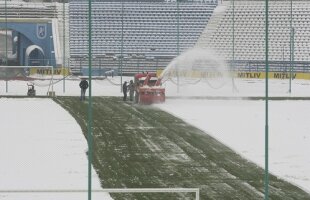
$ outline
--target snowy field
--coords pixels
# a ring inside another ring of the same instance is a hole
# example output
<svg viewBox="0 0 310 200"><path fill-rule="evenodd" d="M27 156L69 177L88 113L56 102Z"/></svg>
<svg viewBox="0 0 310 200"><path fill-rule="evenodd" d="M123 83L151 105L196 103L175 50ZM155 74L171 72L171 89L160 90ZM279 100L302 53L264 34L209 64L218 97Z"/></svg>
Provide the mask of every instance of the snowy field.
<svg viewBox="0 0 310 200"><path fill-rule="evenodd" d="M1 123L0 142L0 190L76 190L87 189L87 175L88 165L86 153L87 147L87 143L82 133L81 129L71 115L50 99L16 99L0 98L0 108L1 112L0 119ZM83 200L87 198L87 193L15 193L0 193L0 199L11 200L23 199L24 200L42 200L46 199L61 200ZM93 189L100 189L99 179L93 169ZM94 193L94 199L111 199L108 194L100 193Z"/></svg>
<svg viewBox="0 0 310 200"><path fill-rule="evenodd" d="M254 101L244 98L257 96L260 97L265 97L265 80L249 79L235 79L235 91L229 81L224 86L218 89L212 89L212 86L216 86L217 82L201 83L194 85L185 85L179 88L179 94L175 85L168 82L166 86L168 95L177 96L217 96L240 97L240 100L233 99L229 100L208 100L180 98L178 99L169 99L163 104L156 106L182 119L207 133L231 148L247 159L252 161L260 166L264 168L265 156L265 101L261 100ZM309 100L285 100L283 101L269 101L269 168L270 172L296 185L310 193L310 125L308 121L310 118L310 104ZM293 80L291 86L291 93L289 93L289 80L279 80L269 79L269 96L274 97L310 97L310 81L302 80Z"/></svg>
<svg viewBox="0 0 310 200"><path fill-rule="evenodd" d="M0 109L4 112L0 118L4 125L0 134L0 153L1 163L7 163L0 166L0 189L87 189L87 159L85 152L87 145L79 127L71 116L50 99L13 99L1 98ZM167 99L166 103L155 106L167 111L204 131L227 145L246 158L264 167L264 128L265 102L261 100L253 101L244 99L236 100L209 100L181 98L188 96L221 96L238 97L265 96L265 85L264 80L247 79L243 80L235 79L236 91L232 92L231 80L218 89L212 89L212 82L201 82L195 84L182 85L177 93L177 86L168 80L165 84L167 97L181 96L177 99ZM310 134L310 125L308 121L310 117L310 101L287 101L270 101L269 109L270 115L269 125L270 143L270 172L304 189L310 193ZM292 81L292 93L288 94L289 80L269 80L269 88L270 96L286 97L290 96L305 97L310 97L310 81L296 80ZM92 92L94 96L121 96L119 76L112 79L93 81L93 88ZM6 82L0 81L0 95L25 95L27 91L27 82L17 81L8 83L8 92L6 93ZM63 92L63 81L56 83L53 88L57 95L79 96L79 80L65 80L65 92ZM48 90L48 81L36 81L37 95L46 95ZM0 194L0 199L20 199L17 195ZM70 199L85 199L85 195L80 194ZM18 144L18 152L13 152L9 149ZM95 187L99 187L98 179L95 178L94 183ZM48 175L43 172L46 168L50 170ZM44 199L45 196L41 197L36 194L37 199ZM128 77L123 77L123 81L131 79ZM55 198L62 195L54 194ZM13 122L19 126L12 126ZM31 126L35 122L37 126ZM36 199L32 196L28 199ZM8 160L9 151L11 155Z"/></svg>

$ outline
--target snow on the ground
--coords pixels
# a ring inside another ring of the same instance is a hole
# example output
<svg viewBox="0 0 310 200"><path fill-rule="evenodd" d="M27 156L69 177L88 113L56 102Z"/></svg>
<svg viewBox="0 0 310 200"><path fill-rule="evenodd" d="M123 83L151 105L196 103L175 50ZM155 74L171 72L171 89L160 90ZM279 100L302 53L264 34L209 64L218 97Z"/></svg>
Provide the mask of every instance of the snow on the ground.
<svg viewBox="0 0 310 200"><path fill-rule="evenodd" d="M256 79L235 79L234 81L236 86L234 91L230 79L222 86L216 82L209 81L209 82L204 81L194 84L181 85L177 93L177 86L170 81L165 82L163 85L166 89L166 96L178 96L181 98L175 99L167 99L166 103L162 104L156 106L173 114L198 127L227 145L246 158L264 167L264 150L265 102L261 100L257 101L244 100L213 100L183 99L181 97L192 96L225 96L234 97L265 96L265 81ZM310 126L308 122L310 105L309 101L270 101L269 108L270 170L274 174L293 183L306 190L310 193L310 149ZM269 96L280 96L287 97L292 96L310 97L310 81L302 80L292 80L292 94L288 93L289 87L289 80L279 80L269 79ZM95 96L122 96L119 77L114 77L107 80L92 80L92 94ZM51 124L60 123L59 130L64 129L67 133L66 124L69 122L78 126L72 117L63 124L62 114L58 113L48 112L47 105L54 104L48 101L29 99L4 99L9 102L20 101L26 104L34 101L37 108L42 111L40 115L54 116L48 120ZM57 95L80 96L79 79L71 79L65 81L65 92L63 92L63 81L58 82L52 87ZM27 86L26 82L20 81L10 81L8 84L8 93L5 92L5 82L0 80L0 95L25 95L27 91ZM48 81L35 81L37 93L39 95L46 95L48 90ZM18 121L18 123L25 124L31 124L29 112L23 119ZM15 111L15 103L11 104L7 103L4 108L8 111ZM84 156L86 145L84 137L85 146L78 149ZM27 112L27 107L21 106L18 111ZM123 77L121 81L133 79L131 77ZM18 139L17 132L12 139ZM31 126L22 130L32 130ZM28 157L29 161L33 162L32 157ZM87 163L86 156L83 165ZM12 142L7 142L7 144L15 144ZM82 137L82 132L78 133ZM17 187L21 186L16 183Z"/></svg>
<svg viewBox="0 0 310 200"><path fill-rule="evenodd" d="M264 168L265 143L265 114L264 101L232 100L186 100L182 99L176 100L171 100L167 99L166 103L156 106L170 113L183 119L187 122L197 127L233 149L247 159L252 161ZM310 119L310 112L304 112L310 109L310 102L306 101L270 101L269 116L269 169L273 174L291 182L310 192L310 132L310 123L306 122Z"/></svg>
<svg viewBox="0 0 310 200"><path fill-rule="evenodd" d="M86 152L87 150L87 143L79 126L70 114L50 99L24 99L0 98L0 108L1 112L0 119L1 123L0 142L0 190L87 190L87 176L88 164ZM0 193L0 199L12 200L10 199L36 200L53 199L57 200L70 199L74 200L87 198L87 193L26 193ZM100 185L99 180L94 170L92 170L93 186L94 189L100 189ZM111 199L108 194L102 193L95 193L93 199Z"/></svg>
<svg viewBox="0 0 310 200"><path fill-rule="evenodd" d="M243 97L243 100L222 100L174 99L169 99L164 103L156 106L176 116L181 118L204 131L233 149L244 157L254 162L264 168L265 157L265 101L261 100L255 101L245 100L245 97L257 96L261 97L265 96L265 79L234 79L235 91L233 89L231 80L221 87L215 89L218 83L210 81L201 83L194 85L188 84L179 88L179 93L176 85L168 81L166 85L167 95L184 97L189 96L216 96ZM274 174L302 188L310 193L310 125L308 121L310 118L310 101L298 101L286 100L284 101L269 101L269 170ZM289 93L289 80L285 79L279 80L269 79L269 96L276 97L310 97L310 81L306 80L293 80L291 83L291 93Z"/></svg>
<svg viewBox="0 0 310 200"><path fill-rule="evenodd" d="M219 96L242 97L254 97L258 96L263 97L265 96L265 79L234 79L235 88L232 85L232 79L228 79L223 81L202 80L196 84L196 83L192 81L188 81L188 84L181 85L178 92L177 86L170 81L168 81L163 85L166 87L166 91L167 96ZM276 97L294 97L298 96L305 97L310 97L310 81L304 80L293 80L291 86L291 93L289 93L289 80L269 79L269 96Z"/></svg>

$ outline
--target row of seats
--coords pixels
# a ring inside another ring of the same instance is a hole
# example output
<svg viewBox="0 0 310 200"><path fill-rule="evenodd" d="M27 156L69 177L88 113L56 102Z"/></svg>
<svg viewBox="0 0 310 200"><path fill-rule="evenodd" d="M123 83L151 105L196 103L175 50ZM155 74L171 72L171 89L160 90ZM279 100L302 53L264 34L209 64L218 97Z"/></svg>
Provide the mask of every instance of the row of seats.
<svg viewBox="0 0 310 200"><path fill-rule="evenodd" d="M235 60L245 60L260 61L265 59L265 6L263 1L235 1L234 17L235 25L234 34ZM269 58L276 61L289 60L290 50L289 46L290 42L290 5L286 0L278 1L270 1L269 18ZM232 60L232 53L233 31L232 27L233 9L231 2L227 2L222 5L225 13L220 13L218 18L213 22L214 27L212 32L208 32L207 28L198 41L196 45L202 47L208 47L213 49L221 56L228 60ZM310 1L293 1L293 9L292 22L294 30L294 61L310 61L310 30L309 26L310 12L305 12L310 10Z"/></svg>
<svg viewBox="0 0 310 200"><path fill-rule="evenodd" d="M170 57L158 59L150 59L140 58L142 59L125 58L121 63L120 60L115 59L103 58L98 58L92 59L92 64L98 68L113 68L117 70L119 72L122 67L123 74L133 74L138 72L147 71L156 71L165 67L166 63L170 61L172 58L170 55ZM80 69L88 66L88 60L84 58L78 57L74 59L71 59L71 66L74 66L75 69Z"/></svg>
<svg viewBox="0 0 310 200"><path fill-rule="evenodd" d="M57 16L57 10L55 5L53 4L32 3L17 2L11 1L7 1L6 9L4 1L0 1L0 18L6 18L4 17L11 18L56 18Z"/></svg>
<svg viewBox="0 0 310 200"><path fill-rule="evenodd" d="M93 42L92 51L94 56L109 55L112 57L116 57L122 54L129 58L124 69L131 72L136 66L137 62L130 62L133 58L127 55L140 52L144 55L139 64L152 67L148 71L166 67L171 60L181 52L193 47L195 43L203 31L216 5L214 2L208 3L183 3L179 3L179 12L177 9L177 3L172 3L158 2L154 3L144 2L94 2L92 6L94 8L92 11L92 34ZM87 3L74 0L70 2L69 10L70 18L70 43L71 67L79 67L84 64L80 60L88 54L88 16ZM119 60L108 64L117 67L119 64ZM101 62L102 65L108 62Z"/></svg>

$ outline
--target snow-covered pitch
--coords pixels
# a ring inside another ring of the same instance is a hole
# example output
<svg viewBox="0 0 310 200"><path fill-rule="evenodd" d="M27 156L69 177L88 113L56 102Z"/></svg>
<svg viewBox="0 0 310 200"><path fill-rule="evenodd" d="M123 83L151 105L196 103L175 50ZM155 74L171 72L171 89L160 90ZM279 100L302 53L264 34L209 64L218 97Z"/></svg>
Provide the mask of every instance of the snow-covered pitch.
<svg viewBox="0 0 310 200"><path fill-rule="evenodd" d="M87 158L85 152L87 148L86 141L79 126L71 116L58 105L49 99L23 98L16 99L10 98L0 98L1 119L0 146L0 157L1 161L0 170L0 189L87 189ZM233 149L244 157L263 167L264 163L264 121L265 107L263 100L248 100L244 97L253 96L265 96L265 80L251 79L236 79L235 81L238 91L233 91L230 83L217 90L211 88L204 82L194 85L185 85L179 88L181 92L177 93L177 86L168 81L164 83L166 90L167 100L165 104L154 105L183 119L187 122L203 130ZM269 109L270 117L269 125L270 147L269 151L270 161L269 166L272 173L304 189L310 193L310 125L308 121L310 117L310 103L306 100L285 100L283 101L270 101ZM289 80L269 80L270 96L278 96L288 97L293 96L310 97L310 81L292 80L292 93L288 94ZM119 76L105 80L93 80L93 96L121 96ZM66 80L64 86L62 81L57 82L53 88L57 95L67 95L79 97L79 80ZM27 91L27 82L19 81L9 81L8 86L8 93L6 93L6 81L0 81L0 95L25 95ZM51 197L52 194L30 194L26 196L19 194L0 194L0 199L46 199L44 195ZM224 96L235 97L231 100L213 100L189 98L181 98L190 96ZM46 95L48 88L48 81L36 81L37 95ZM67 194L66 199L85 199L87 194ZM94 187L99 188L99 182L94 173ZM63 199L63 194L53 194L53 199ZM100 196L100 199L110 199L110 196ZM122 77L123 81L133 79L130 77ZM168 98L178 96L179 98ZM65 92L62 91L65 85Z"/></svg>

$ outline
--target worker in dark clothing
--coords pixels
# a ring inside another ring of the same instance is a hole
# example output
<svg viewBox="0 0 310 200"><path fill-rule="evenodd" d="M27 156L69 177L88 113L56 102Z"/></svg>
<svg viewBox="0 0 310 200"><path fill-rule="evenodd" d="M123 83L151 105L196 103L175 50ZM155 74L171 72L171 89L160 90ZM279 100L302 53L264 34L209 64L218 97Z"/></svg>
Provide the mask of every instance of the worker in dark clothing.
<svg viewBox="0 0 310 200"><path fill-rule="evenodd" d="M133 80L130 80L129 87L128 85L129 91L130 102L131 101L133 101L134 92L135 90L135 86Z"/></svg>
<svg viewBox="0 0 310 200"><path fill-rule="evenodd" d="M135 86L135 96L134 103L139 103L139 81L136 81Z"/></svg>
<svg viewBox="0 0 310 200"><path fill-rule="evenodd" d="M82 79L79 85L81 89L81 93L80 100L83 101L85 100L85 94L88 87L89 86L87 80L86 79Z"/></svg>
<svg viewBox="0 0 310 200"><path fill-rule="evenodd" d="M127 89L128 91L127 81L125 81L123 85L123 95L124 93L123 101L126 101L127 97Z"/></svg>

